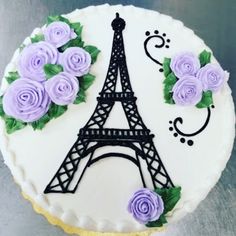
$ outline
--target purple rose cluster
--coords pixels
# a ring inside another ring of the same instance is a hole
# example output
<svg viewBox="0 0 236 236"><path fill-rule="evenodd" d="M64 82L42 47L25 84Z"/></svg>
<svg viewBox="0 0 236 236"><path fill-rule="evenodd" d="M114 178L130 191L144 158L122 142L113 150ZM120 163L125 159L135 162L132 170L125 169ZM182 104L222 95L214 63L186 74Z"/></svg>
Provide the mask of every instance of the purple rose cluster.
<svg viewBox="0 0 236 236"><path fill-rule="evenodd" d="M173 95L173 99L175 104L183 106L196 105L201 101L203 92L207 91L218 92L223 85L225 81L226 74L221 67L217 64L209 63L202 67L201 68L200 62L198 57L192 53L188 52L178 54L172 58L170 63L170 67L172 71L178 79L174 85L172 89Z"/></svg>
<svg viewBox="0 0 236 236"><path fill-rule="evenodd" d="M51 102L53 102L58 105L67 105L74 102L75 99L79 90L79 82L77 77L80 77L88 73L91 65L91 55L82 48L76 47L69 47L62 53L58 52L58 48L64 45L77 36L73 29L65 22L56 21L49 24L43 32L45 41L36 42L25 47L20 55L18 63L18 70L20 77L12 83L6 91L3 97L3 108L5 113L10 116L25 122L33 122L40 119L49 109ZM59 64L63 67L63 71L55 75L47 80L44 68L45 64Z"/></svg>

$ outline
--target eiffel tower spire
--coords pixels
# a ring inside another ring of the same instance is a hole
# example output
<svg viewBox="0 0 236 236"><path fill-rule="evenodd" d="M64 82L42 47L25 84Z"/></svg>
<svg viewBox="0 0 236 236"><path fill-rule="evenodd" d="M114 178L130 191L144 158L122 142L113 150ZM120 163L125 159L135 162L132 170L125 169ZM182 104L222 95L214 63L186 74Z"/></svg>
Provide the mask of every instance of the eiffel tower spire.
<svg viewBox="0 0 236 236"><path fill-rule="evenodd" d="M116 12L116 18L113 20L111 25L114 31L114 35L110 61L105 81L102 89L97 100L98 102L94 112L88 122L79 132L78 138L68 153L66 157L56 173L45 189L44 193L58 192L60 193L75 192L87 169L89 167L99 160L113 156L124 158L134 163L137 166L144 188L146 184L141 163L141 159L146 160L146 169L150 174L154 188L157 187L164 187L166 188L174 186L156 150L152 140L154 135L150 134L150 130L145 125L138 111L136 103L136 98L132 89L127 66L122 32L125 28L126 22ZM129 125L129 129L109 129L103 127L113 107L116 102L121 102L124 111ZM104 154L98 157L94 158L94 154L97 149L104 146L125 146L135 151L134 157L121 153L110 153ZM78 170L79 163L82 159L86 159L87 163L79 175L79 179L75 185L72 184L75 174ZM120 74L122 92L116 92L116 87L118 76L118 71Z"/></svg>

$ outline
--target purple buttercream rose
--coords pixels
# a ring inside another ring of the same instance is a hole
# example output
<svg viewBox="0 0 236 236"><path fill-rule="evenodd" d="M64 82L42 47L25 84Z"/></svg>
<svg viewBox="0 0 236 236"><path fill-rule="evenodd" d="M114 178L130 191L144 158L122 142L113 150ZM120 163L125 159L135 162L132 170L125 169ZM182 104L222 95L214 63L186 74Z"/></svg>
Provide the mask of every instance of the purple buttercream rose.
<svg viewBox="0 0 236 236"><path fill-rule="evenodd" d="M79 83L77 78L70 74L66 72L62 72L54 76L45 82L45 88L51 99L55 104L60 105L67 105L74 102L74 101L79 90Z"/></svg>
<svg viewBox="0 0 236 236"><path fill-rule="evenodd" d="M207 64L199 70L197 74L197 78L202 82L204 92L205 91L210 90L214 92L218 91L222 86L224 83L226 75L222 68L219 65L215 64Z"/></svg>
<svg viewBox="0 0 236 236"><path fill-rule="evenodd" d="M24 78L19 79L14 81L6 91L3 97L3 107L4 111L7 115L26 122L31 122L35 121L39 119L44 115L45 115L49 108L51 101L43 86L40 82L35 81Z"/></svg>
<svg viewBox="0 0 236 236"><path fill-rule="evenodd" d="M171 59L170 68L179 79L182 79L183 76L188 75L195 75L200 68L200 64L199 60L197 56L190 52L186 52L184 53L180 53L176 55Z"/></svg>
<svg viewBox="0 0 236 236"><path fill-rule="evenodd" d="M199 80L195 77L186 75L187 76L182 77L182 79L178 80L174 86L172 90L173 94L173 98L176 104L179 105L183 106L196 105L201 99L203 90L201 81Z"/></svg>
<svg viewBox="0 0 236 236"><path fill-rule="evenodd" d="M40 81L44 81L46 77L45 76L44 69L43 69L45 64L56 64L56 63L58 59L58 52L56 48L51 44L47 42L42 41L40 42L31 44L23 49L22 53L21 53L18 64L18 70L21 77L29 78L30 79Z"/></svg>
<svg viewBox="0 0 236 236"><path fill-rule="evenodd" d="M139 223L145 224L151 221L154 221L159 219L164 210L164 204L162 198L156 193L146 188L143 188L135 192L128 205L128 210Z"/></svg>
<svg viewBox="0 0 236 236"><path fill-rule="evenodd" d="M65 71L72 74L72 75L80 77L88 73L90 68L91 62L91 58L90 54L83 49L78 47L71 47L67 49L61 54L60 53L59 61L62 66L63 64L64 71Z"/></svg>
<svg viewBox="0 0 236 236"><path fill-rule="evenodd" d="M46 41L52 44L56 47L58 48L62 46L72 39L76 38L77 36L74 31L74 30L70 28L70 27L67 23L58 21L52 23L47 26L43 33L44 33L45 41Z"/></svg>

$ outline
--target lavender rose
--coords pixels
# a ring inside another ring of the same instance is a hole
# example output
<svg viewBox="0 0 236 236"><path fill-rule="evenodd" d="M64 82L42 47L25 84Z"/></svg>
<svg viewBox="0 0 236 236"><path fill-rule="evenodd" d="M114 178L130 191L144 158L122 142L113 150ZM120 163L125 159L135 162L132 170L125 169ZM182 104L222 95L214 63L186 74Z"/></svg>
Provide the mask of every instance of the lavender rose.
<svg viewBox="0 0 236 236"><path fill-rule="evenodd" d="M44 65L49 63L52 64L56 64L56 63L58 59L58 52L56 48L52 45L46 42L42 41L37 43L31 44L23 49L19 59L18 68L19 74L23 77L28 78L39 81L44 81L46 77L43 69Z"/></svg>
<svg viewBox="0 0 236 236"><path fill-rule="evenodd" d="M79 90L79 83L77 78L70 74L66 72L62 72L54 76L45 82L45 88L51 99L55 104L60 105L67 105L74 102L74 101Z"/></svg>
<svg viewBox="0 0 236 236"><path fill-rule="evenodd" d="M74 31L74 30L70 28L70 27L67 23L58 21L59 22L54 22L48 25L44 31L43 34L44 32L45 41L46 41L52 44L56 47L58 48L62 46L72 39L76 38L77 36Z"/></svg>
<svg viewBox="0 0 236 236"><path fill-rule="evenodd" d="M78 47L70 47L61 54L60 53L59 61L62 66L63 64L64 71L65 71L72 74L72 75L80 77L88 73L90 68L91 62L91 58L90 54L83 49Z"/></svg>
<svg viewBox="0 0 236 236"><path fill-rule="evenodd" d="M202 82L204 92L205 91L210 90L214 92L218 91L222 86L224 83L226 75L222 68L219 65L215 64L207 64L199 70L197 74L197 78Z"/></svg>
<svg viewBox="0 0 236 236"><path fill-rule="evenodd" d="M178 80L174 86L172 90L173 94L173 98L176 104L182 106L195 105L200 102L200 101L202 97L202 92L203 90L201 81L196 78L197 77L191 76L185 76L181 78L183 79Z"/></svg>
<svg viewBox="0 0 236 236"><path fill-rule="evenodd" d="M164 210L164 204L162 198L156 193L155 192L145 188L143 188L135 192L128 205L128 210L139 223L145 224L151 221L154 221L159 219Z"/></svg>
<svg viewBox="0 0 236 236"><path fill-rule="evenodd" d="M197 56L190 52L186 52L184 53L180 53L175 56L171 59L170 68L179 79L182 79L183 76L188 75L195 75L200 68L200 64L199 60Z"/></svg>
<svg viewBox="0 0 236 236"><path fill-rule="evenodd" d="M3 97L3 107L4 111L7 115L26 122L32 122L37 120L41 118L48 111L51 101L45 90L43 85L39 82L31 80L25 78L21 78L14 81L6 91Z"/></svg>

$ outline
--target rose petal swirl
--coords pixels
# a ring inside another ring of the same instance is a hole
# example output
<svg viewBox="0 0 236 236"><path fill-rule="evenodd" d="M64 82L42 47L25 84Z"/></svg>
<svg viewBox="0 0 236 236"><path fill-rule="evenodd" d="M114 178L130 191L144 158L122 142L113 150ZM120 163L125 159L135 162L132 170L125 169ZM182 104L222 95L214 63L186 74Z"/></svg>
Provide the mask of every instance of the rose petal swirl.
<svg viewBox="0 0 236 236"><path fill-rule="evenodd" d="M90 54L83 49L78 47L71 47L67 49L59 56L59 62L62 66L63 64L64 71L65 71L75 76L77 76L79 77L84 75L88 73L90 68L91 62L91 58Z"/></svg>
<svg viewBox="0 0 236 236"><path fill-rule="evenodd" d="M18 64L18 68L19 74L23 77L38 81L43 81L46 79L43 67L44 67L44 65L49 63L52 64L56 64L56 63L58 59L58 52L56 48L51 44L47 42L42 41L40 42L31 44L23 49L22 53L20 55Z"/></svg>
<svg viewBox="0 0 236 236"><path fill-rule="evenodd" d="M70 28L70 27L67 23L58 21L54 22L53 22L46 27L43 33L45 38L45 41L50 43L54 45L57 49L58 48L62 46L72 39L76 38L77 36L74 31L74 30Z"/></svg>
<svg viewBox="0 0 236 236"><path fill-rule="evenodd" d="M51 101L43 86L40 82L35 81L24 78L19 79L14 81L6 91L3 97L3 107L4 111L7 115L25 122L32 122L37 120L41 118L48 111Z"/></svg>
<svg viewBox="0 0 236 236"><path fill-rule="evenodd" d="M45 82L45 88L51 99L55 104L60 105L67 105L74 102L74 101L79 90L79 83L77 78L70 74L66 72L62 72L54 76Z"/></svg>
<svg viewBox="0 0 236 236"><path fill-rule="evenodd" d="M216 64L211 64L211 63L206 65L199 70L197 74L197 78L202 82L204 92L205 91L210 90L214 92L216 92L220 90L226 80L226 78L225 80L226 74L220 66Z"/></svg>
<svg viewBox="0 0 236 236"><path fill-rule="evenodd" d="M180 53L176 55L171 59L170 68L179 79L182 79L183 76L188 75L195 75L200 68L200 63L198 57L194 54L190 52L183 52L185 53Z"/></svg>
<svg viewBox="0 0 236 236"><path fill-rule="evenodd" d="M179 105L183 106L196 105L201 100L202 96L202 92L203 90L201 81L196 78L197 77L191 76L185 76L181 78L183 79L178 80L174 86L172 90L173 94L173 98L176 104Z"/></svg>
<svg viewBox="0 0 236 236"><path fill-rule="evenodd" d="M144 188L135 192L133 196L130 200L128 206L128 210L139 223L145 224L151 221L154 221L159 219L164 210L164 204L162 198L156 193L146 188Z"/></svg>

